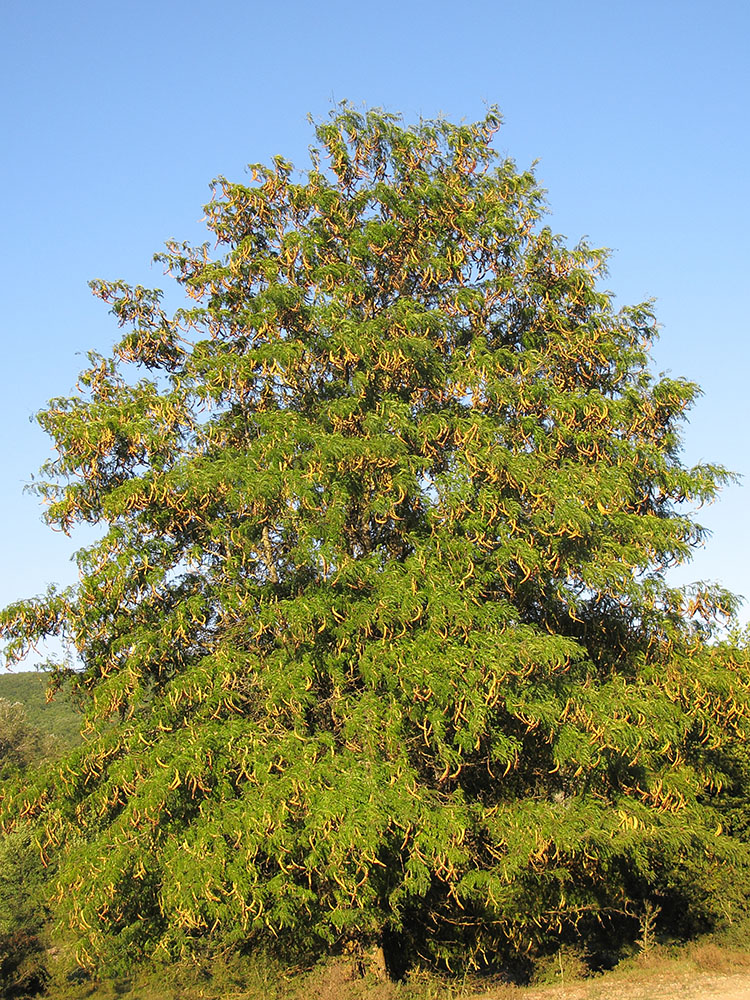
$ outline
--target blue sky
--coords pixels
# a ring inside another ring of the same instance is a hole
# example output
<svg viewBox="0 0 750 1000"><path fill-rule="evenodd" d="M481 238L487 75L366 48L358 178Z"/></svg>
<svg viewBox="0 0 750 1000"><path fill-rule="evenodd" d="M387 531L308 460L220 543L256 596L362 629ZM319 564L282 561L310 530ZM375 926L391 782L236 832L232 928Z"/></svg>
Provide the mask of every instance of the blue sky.
<svg viewBox="0 0 750 1000"><path fill-rule="evenodd" d="M443 114L454 120L480 118L487 103L497 103L506 119L495 145L525 167L538 158L537 174L548 191L552 227L574 243L582 236L614 250L608 284L622 305L655 296L662 331L653 366L698 381L705 391L685 429L685 460L714 460L746 476L750 475L748 314L750 208L747 196L750 5L742 0L716 0L712 4L671 0L539 0L534 3L468 0L464 5L388 0L366 5L337 2L271 4L226 0L220 5L192 2L5 0L0 18L3 231L1 392L0 605L76 579L70 555L86 536L71 541L42 525L37 499L21 491L48 453L48 442L29 418L53 396L69 394L89 348L107 352L117 332L103 305L91 297L86 282L94 276L160 286L165 279L150 258L171 237L202 241L201 207L209 198L209 179L219 174L242 180L244 165L280 153L304 167L312 135L306 114L321 118L341 98L402 112L407 120ZM750 598L750 539L746 485L727 489L721 500L699 515L713 535L677 580L713 579Z"/></svg>

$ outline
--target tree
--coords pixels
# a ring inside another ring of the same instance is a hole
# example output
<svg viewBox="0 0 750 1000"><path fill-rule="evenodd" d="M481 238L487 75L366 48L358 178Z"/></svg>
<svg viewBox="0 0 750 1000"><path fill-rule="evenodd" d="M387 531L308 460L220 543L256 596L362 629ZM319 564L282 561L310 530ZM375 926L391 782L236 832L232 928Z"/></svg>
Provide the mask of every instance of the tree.
<svg viewBox="0 0 750 1000"><path fill-rule="evenodd" d="M719 588L674 589L665 579L667 568L685 561L704 534L685 505L711 500L728 475L720 467L681 463L679 429L697 386L649 373L649 349L657 328L648 304L616 311L601 284L607 254L582 244L570 249L541 222L543 198L535 178L492 152L497 112L472 126L426 121L410 129L389 114L343 106L317 127L311 169L297 180L287 160L252 167L250 184L217 180L205 215L216 246L170 242L157 258L186 294L186 306L167 316L158 291L98 280L92 285L125 330L109 358L92 354L77 396L55 399L38 417L58 451L39 485L50 524L67 532L84 520L105 528L101 541L79 552L80 584L6 609L2 623L12 660L43 636L57 635L75 648L83 669L74 681L89 710L87 742L5 806L6 824L22 813L44 829L44 850L58 858L59 910L80 935L82 962L221 946L317 949L380 941L412 958L477 964L618 918L626 924L644 899L657 898L666 918L707 919L749 860L745 843L720 828L718 802L750 717L747 652L708 639L734 600Z"/></svg>
<svg viewBox="0 0 750 1000"><path fill-rule="evenodd" d="M40 730L29 722L24 706L20 703L0 698L0 782L5 781L19 772L23 772L38 763L53 752L55 740Z"/></svg>

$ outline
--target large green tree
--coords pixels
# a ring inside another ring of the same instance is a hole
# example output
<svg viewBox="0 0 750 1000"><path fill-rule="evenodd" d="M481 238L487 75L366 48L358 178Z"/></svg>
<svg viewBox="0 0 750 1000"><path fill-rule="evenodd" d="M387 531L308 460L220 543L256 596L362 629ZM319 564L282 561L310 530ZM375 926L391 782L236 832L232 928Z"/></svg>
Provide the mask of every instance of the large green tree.
<svg viewBox="0 0 750 1000"><path fill-rule="evenodd" d="M6 823L35 822L41 850L57 860L59 910L79 936L81 961L227 945L332 948L348 941L398 943L411 957L476 962L629 913L651 896L668 912L710 917L747 863L746 845L721 822L721 802L750 719L747 655L726 643L709 643L712 624L733 602L718 588L674 589L665 576L703 537L690 506L712 499L727 474L716 466L684 466L678 430L698 389L684 380L652 376L648 362L656 325L648 304L616 311L601 284L607 254L583 245L570 248L541 223L543 195L534 177L493 153L496 113L471 126L429 121L408 129L393 115L344 107L316 127L311 169L299 176L285 159L254 166L249 184L218 180L205 214L212 241L198 247L172 241L158 257L186 295L186 306L167 316L159 292L101 280L92 284L125 330L110 357L92 355L74 397L55 399L38 417L57 448L40 485L50 524L69 532L80 521L102 526L102 540L78 553L79 584L5 609L2 624L12 659L52 634L73 645L83 669L75 680L88 714L85 744L6 802Z"/></svg>

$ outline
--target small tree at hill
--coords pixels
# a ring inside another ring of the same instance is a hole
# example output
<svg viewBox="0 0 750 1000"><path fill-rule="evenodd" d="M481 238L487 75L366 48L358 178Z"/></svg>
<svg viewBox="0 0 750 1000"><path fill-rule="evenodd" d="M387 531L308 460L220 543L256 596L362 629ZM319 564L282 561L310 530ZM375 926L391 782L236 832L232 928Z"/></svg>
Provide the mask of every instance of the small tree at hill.
<svg viewBox="0 0 750 1000"><path fill-rule="evenodd" d="M711 500L727 474L716 466L683 466L678 429L698 389L682 379L654 378L647 367L656 325L648 305L616 311L600 284L606 253L581 245L571 249L540 223L543 196L533 176L492 153L497 114L471 126L429 121L407 129L393 115L344 107L317 128L311 170L298 181L285 159L254 167L249 185L219 179L205 213L216 246L169 243L159 258L189 298L185 308L166 316L158 292L99 280L92 285L126 330L109 358L92 355L76 396L54 400L38 417L58 450L40 486L50 524L68 531L81 520L106 527L103 540L79 552L80 584L6 609L2 624L12 659L41 637L56 635L74 646L84 668L76 683L89 711L86 743L6 804L6 823L35 816L44 850L57 858L60 913L79 934L81 962L227 946L315 950L381 941L413 958L476 964L638 911L643 898L658 898L663 913L703 919L748 862L745 844L722 830L715 806L750 715L747 657L729 645L707 645L712 622L733 605L721 589L672 589L664 573L688 558L703 534L683 504Z"/></svg>
<svg viewBox="0 0 750 1000"><path fill-rule="evenodd" d="M54 739L30 723L23 705L0 697L0 783L19 772L24 772L52 753L54 748Z"/></svg>

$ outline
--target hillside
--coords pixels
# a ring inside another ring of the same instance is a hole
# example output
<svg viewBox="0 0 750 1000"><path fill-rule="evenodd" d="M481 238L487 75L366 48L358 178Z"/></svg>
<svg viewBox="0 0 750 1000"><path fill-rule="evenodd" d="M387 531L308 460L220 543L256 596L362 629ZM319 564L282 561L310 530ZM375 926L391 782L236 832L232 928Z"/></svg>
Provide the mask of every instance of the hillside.
<svg viewBox="0 0 750 1000"><path fill-rule="evenodd" d="M15 673L0 673L0 698L12 702L19 702L23 705L29 722L38 729L55 737L63 748L78 743L80 716L72 705L66 692L62 690L52 702L47 703L45 697L47 682L47 675L41 672L28 671Z"/></svg>

